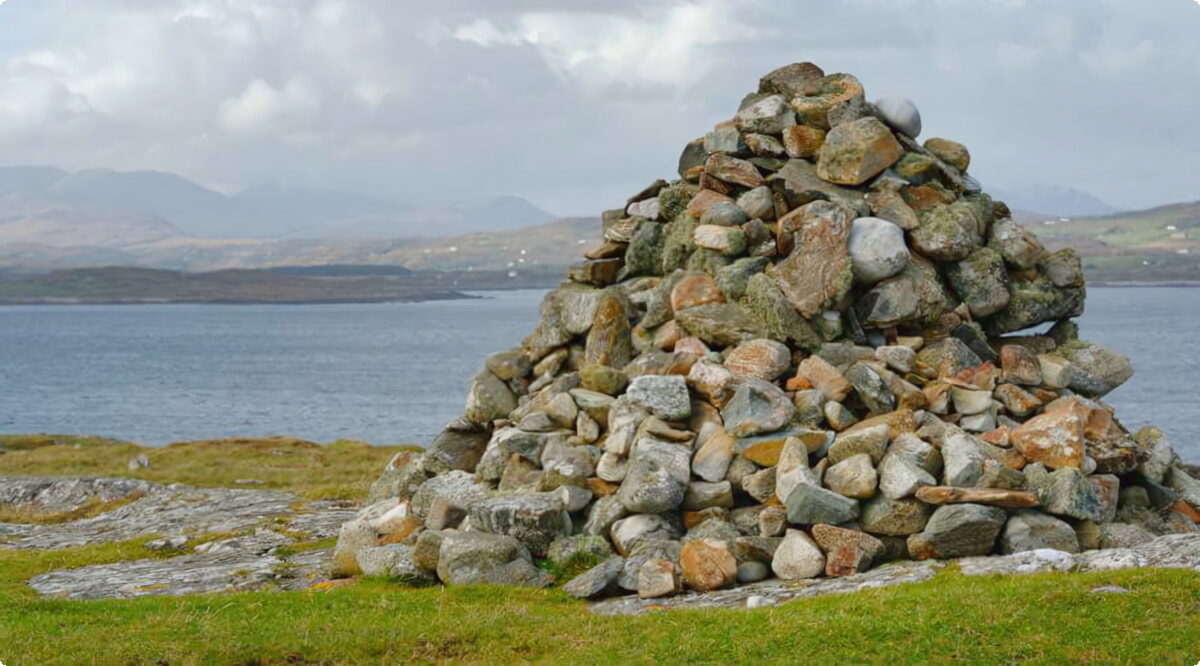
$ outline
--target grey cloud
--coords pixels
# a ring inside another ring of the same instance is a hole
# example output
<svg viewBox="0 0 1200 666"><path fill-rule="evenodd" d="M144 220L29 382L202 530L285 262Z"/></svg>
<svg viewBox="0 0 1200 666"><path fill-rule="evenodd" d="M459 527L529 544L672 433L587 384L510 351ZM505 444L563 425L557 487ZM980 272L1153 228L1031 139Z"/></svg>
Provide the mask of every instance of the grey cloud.
<svg viewBox="0 0 1200 666"><path fill-rule="evenodd" d="M872 95L899 94L913 98L922 109L927 133L964 141L973 151L976 176L999 187L1034 181L1080 187L1122 207L1200 198L1190 166L1200 147L1193 119L1200 102L1200 48L1193 36L1200 8L1189 2L1128 3L1117 0L934 0L616 2L527 0L446 0L429 4L406 0L8 0L0 10L0 152L9 163L166 169L230 189L271 181L326 186L413 201L513 192L563 214L593 214L655 178L670 175L682 144L733 113L741 96L755 88L759 75L788 62L811 59L830 71L852 71ZM471 41L454 33L477 22L501 37Z"/></svg>

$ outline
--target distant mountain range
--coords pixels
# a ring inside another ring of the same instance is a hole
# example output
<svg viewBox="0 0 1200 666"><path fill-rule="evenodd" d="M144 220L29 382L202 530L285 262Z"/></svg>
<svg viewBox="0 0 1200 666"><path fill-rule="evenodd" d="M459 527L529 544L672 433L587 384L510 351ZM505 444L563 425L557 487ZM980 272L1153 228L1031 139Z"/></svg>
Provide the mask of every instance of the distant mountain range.
<svg viewBox="0 0 1200 666"><path fill-rule="evenodd" d="M1121 211L1096 196L1076 189L1058 186L1037 184L1004 189L986 188L994 199L1004 201L1011 209L1035 214L1044 217L1049 216L1068 217L1112 215Z"/></svg>
<svg viewBox="0 0 1200 666"><path fill-rule="evenodd" d="M152 171L125 172L106 169L92 169L71 173L52 167L0 167L0 243L71 247L127 247L177 238L222 239L343 238L401 238L438 237L480 231L493 231L548 222L556 217L519 197L501 196L435 206L410 206L337 191L262 185L228 196L174 174Z"/></svg>

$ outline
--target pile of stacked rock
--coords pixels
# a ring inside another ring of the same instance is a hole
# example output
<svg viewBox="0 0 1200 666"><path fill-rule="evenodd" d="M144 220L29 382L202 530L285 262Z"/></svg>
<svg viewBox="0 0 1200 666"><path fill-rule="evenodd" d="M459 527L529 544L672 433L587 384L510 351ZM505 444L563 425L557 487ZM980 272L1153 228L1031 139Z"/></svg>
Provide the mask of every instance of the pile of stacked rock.
<svg viewBox="0 0 1200 666"><path fill-rule="evenodd" d="M897 558L948 558L1050 548L1071 552L1134 543L1166 532L1196 531L1200 490L1157 430L1129 434L1099 400L1133 374L1127 358L1076 338L1086 290L1079 260L1071 250L1049 253L970 177L968 149L944 138L917 143L920 117L908 101L867 102L858 80L805 63L774 70L743 100L735 118L685 147L676 182L658 181L603 217L604 242L543 301L540 323L519 349L493 354L470 387L465 416L450 424L424 453L398 455L371 491L375 504L342 529L335 568L455 583L548 584L551 571L593 566L566 586L581 598L629 591L652 597L764 579L849 575ZM1044 333L1012 334L1053 321Z"/></svg>

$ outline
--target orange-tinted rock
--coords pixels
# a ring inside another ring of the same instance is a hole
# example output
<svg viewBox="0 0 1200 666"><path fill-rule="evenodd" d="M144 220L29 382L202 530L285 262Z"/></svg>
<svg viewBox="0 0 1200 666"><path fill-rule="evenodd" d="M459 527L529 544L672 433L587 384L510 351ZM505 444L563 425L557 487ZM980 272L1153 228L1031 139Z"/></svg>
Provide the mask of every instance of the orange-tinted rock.
<svg viewBox="0 0 1200 666"><path fill-rule="evenodd" d="M1003 381L1024 386L1036 386L1042 383L1041 365L1035 352L1022 345L1003 345L1000 350L999 357L1003 375Z"/></svg>
<svg viewBox="0 0 1200 666"><path fill-rule="evenodd" d="M887 126L872 116L839 125L829 132L818 154L818 176L829 182L845 185L859 185L882 172L897 161L903 155L903 150Z"/></svg>
<svg viewBox="0 0 1200 666"><path fill-rule="evenodd" d="M655 331L654 338L654 346L664 351L674 351L676 345L681 338L683 334L677 323L673 320L671 320L661 326Z"/></svg>
<svg viewBox="0 0 1200 666"><path fill-rule="evenodd" d="M805 125L796 125L783 129L783 143L788 156L794 158L812 158L818 153L826 138L826 132L821 129Z"/></svg>
<svg viewBox="0 0 1200 666"><path fill-rule="evenodd" d="M956 198L953 194L942 188L929 185L924 185L906 189L907 195L905 199L914 211L922 210L954 202Z"/></svg>
<svg viewBox="0 0 1200 666"><path fill-rule="evenodd" d="M752 189L763 185L765 181L753 163L721 153L711 154L705 164L706 173L722 181Z"/></svg>
<svg viewBox="0 0 1200 666"><path fill-rule="evenodd" d="M713 539L685 542L680 552L679 564L683 572L683 582L688 588L702 592L720 589L732 584L736 581L737 563L723 541Z"/></svg>
<svg viewBox="0 0 1200 666"><path fill-rule="evenodd" d="M1011 432L1010 439L1015 449L1021 453L1024 458L1032 462L1039 462L1052 469L1067 467L1079 469L1083 462L1084 450L1084 427L1078 416L1072 410L1060 410L1034 417Z"/></svg>
<svg viewBox="0 0 1200 666"><path fill-rule="evenodd" d="M774 276L778 285L791 304L807 319L815 318L831 303L839 300L849 292L852 280L848 242L853 216L847 208L825 201L816 201L800 207L780 221L781 229L792 224L799 229L793 236L793 247L787 258L777 264ZM798 226L785 220L799 216Z"/></svg>
<svg viewBox="0 0 1200 666"><path fill-rule="evenodd" d="M1028 491L981 488L965 488L946 486L927 486L916 489L916 497L923 502L935 505L966 503L991 505L1007 509L1021 509L1039 506L1040 502L1036 494Z"/></svg>
<svg viewBox="0 0 1200 666"><path fill-rule="evenodd" d="M689 215L698 219L713 205L721 202L734 203L733 199L727 196L714 191L705 189L700 191L690 200L686 209Z"/></svg>
<svg viewBox="0 0 1200 666"><path fill-rule="evenodd" d="M931 138L924 142L924 148L940 159L963 172L967 171L970 163L970 155L968 149L961 143L941 138Z"/></svg>
<svg viewBox="0 0 1200 666"><path fill-rule="evenodd" d="M991 431L978 435L982 440L990 444L1000 447L1007 448L1011 446L1009 438L1009 428L1006 426L1002 426Z"/></svg>
<svg viewBox="0 0 1200 666"><path fill-rule="evenodd" d="M672 290L670 298L673 310L677 311L710 303L725 303L725 298L716 281L710 276L706 274L687 275L679 280Z"/></svg>
<svg viewBox="0 0 1200 666"><path fill-rule="evenodd" d="M797 372L796 377L807 379L814 387L818 389L827 400L840 402L848 396L853 387L837 369L819 356L811 356L800 362Z"/></svg>
<svg viewBox="0 0 1200 666"><path fill-rule="evenodd" d="M757 339L739 345L728 353L724 364L726 368L738 375L769 381L773 381L786 371L791 362L791 355L787 346L773 340Z"/></svg>
<svg viewBox="0 0 1200 666"><path fill-rule="evenodd" d="M633 352L630 334L630 328L622 301L614 296L605 296L600 299L593 324L588 334L585 349L585 362L608 366L620 369L632 360Z"/></svg>
<svg viewBox="0 0 1200 666"><path fill-rule="evenodd" d="M866 571L885 550L884 544L873 536L857 530L846 529L824 524L819 524L812 527L812 536L826 556L826 575L831 577L852 575Z"/></svg>
<svg viewBox="0 0 1200 666"><path fill-rule="evenodd" d="M705 173L705 169L703 165L699 165L688 168L684 175L684 180L691 183L698 183Z"/></svg>
<svg viewBox="0 0 1200 666"><path fill-rule="evenodd" d="M1176 512L1188 517L1195 523L1200 524L1200 510L1190 504L1185 500L1181 499L1175 504L1170 507L1169 511Z"/></svg>
<svg viewBox="0 0 1200 666"><path fill-rule="evenodd" d="M734 185L721 180L706 172L700 174L698 183L703 191L711 191L728 196L732 194L734 190Z"/></svg>
<svg viewBox="0 0 1200 666"><path fill-rule="evenodd" d="M1018 418L1024 418L1035 413L1042 404L1036 397L1014 384L1005 383L997 387L994 394L996 399L1002 403L1012 415Z"/></svg>
<svg viewBox="0 0 1200 666"><path fill-rule="evenodd" d="M855 432L883 424L889 425L888 437L893 440L903 434L908 433L914 433L920 428L915 413L909 409L897 409L897 410L865 419L848 428L845 432Z"/></svg>
<svg viewBox="0 0 1200 666"><path fill-rule="evenodd" d="M785 384L786 391L800 391L812 389L814 387L810 380L806 377L794 377L788 379Z"/></svg>
<svg viewBox="0 0 1200 666"><path fill-rule="evenodd" d="M919 218L900 193L892 190L884 190L877 192L873 192L866 195L866 202L871 208L873 216L890 221L905 230L912 230L917 228L920 223Z"/></svg>
<svg viewBox="0 0 1200 666"><path fill-rule="evenodd" d="M687 337L677 340L673 351L691 354L698 356L703 356L707 354L711 351L699 338L691 337Z"/></svg>
<svg viewBox="0 0 1200 666"><path fill-rule="evenodd" d="M611 241L607 241L597 247L592 249L585 253L585 258L594 260L619 258L623 256L629 244Z"/></svg>
<svg viewBox="0 0 1200 666"><path fill-rule="evenodd" d="M597 478L593 477L587 479L586 484L587 489L591 491L595 497L599 498L609 496L615 494L621 485L617 483L613 483Z"/></svg>

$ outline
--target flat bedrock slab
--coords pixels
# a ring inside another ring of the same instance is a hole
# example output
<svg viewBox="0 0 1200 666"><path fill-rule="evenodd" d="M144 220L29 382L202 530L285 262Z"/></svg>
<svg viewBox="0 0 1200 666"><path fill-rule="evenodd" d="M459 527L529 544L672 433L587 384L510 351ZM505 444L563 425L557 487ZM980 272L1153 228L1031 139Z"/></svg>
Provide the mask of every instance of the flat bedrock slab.
<svg viewBox="0 0 1200 666"><path fill-rule="evenodd" d="M620 597L592 604L591 611L598 615L639 615L649 610L709 608L746 608L751 597L772 600L769 606L797 599L851 593L865 590L927 581L947 565L945 561L928 560L920 562L896 562L864 573L836 578L803 579L786 581L774 578L733 589L707 593L686 592L670 599L639 599L635 597ZM1185 568L1200 571L1200 534L1176 534L1161 537L1135 547L1091 551L1080 554L1044 549L1001 556L963 558L957 561L964 575L1024 574L1080 571L1085 572L1137 568Z"/></svg>

